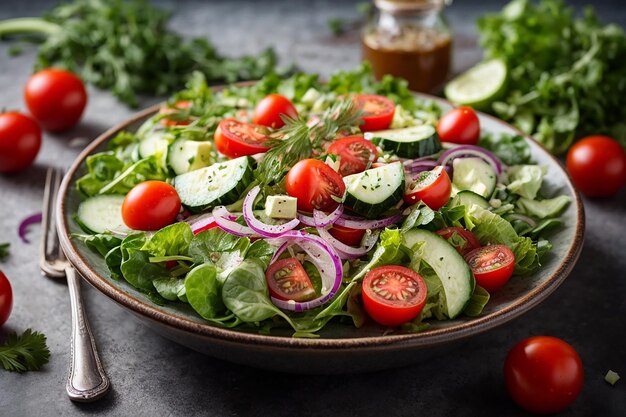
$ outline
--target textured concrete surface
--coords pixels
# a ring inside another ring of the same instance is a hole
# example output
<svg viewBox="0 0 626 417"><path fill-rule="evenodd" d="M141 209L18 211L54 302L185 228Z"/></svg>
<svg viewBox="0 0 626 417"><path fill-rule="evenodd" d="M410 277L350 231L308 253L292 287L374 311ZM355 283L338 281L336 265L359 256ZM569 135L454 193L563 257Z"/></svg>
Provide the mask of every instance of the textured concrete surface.
<svg viewBox="0 0 626 417"><path fill-rule="evenodd" d="M50 362L42 371L21 375L0 371L0 416L58 416L81 415L150 416L186 415L245 416L287 415L434 416L525 415L509 399L503 387L501 369L507 350L516 342L531 335L548 334L566 339L579 351L585 366L586 380L582 394L563 416L621 416L626 408L626 384L623 380L611 388L602 378L609 368L626 375L626 302L626 272L625 241L626 189L613 199L585 202L587 213L587 235L581 258L568 280L542 305L506 326L469 340L459 347L425 363L396 370L360 375L317 377L286 375L238 366L201 355L162 338L134 321L132 317L91 288L83 287L89 315L113 388L108 396L95 404L72 404L63 392L67 370L70 327L69 303L66 284L41 278L37 265L38 227L32 227L30 244L21 243L15 234L20 218L40 210L46 166L67 166L80 151L70 139L80 137L91 139L111 125L128 117L133 111L120 104L108 93L90 89L90 102L81 126L60 136L47 134L35 167L17 175L0 177L0 242L11 241L11 256L0 267L12 280L15 302L13 313L0 335L30 327L46 333L52 354ZM176 11L172 25L186 35L208 35L227 54L251 53L261 47L274 46L285 64L295 60L303 69L328 74L335 70L352 68L358 63L360 54L356 36L350 35L337 39L330 37L326 23L330 16L354 17L355 1L270 1L160 2ZM480 58L473 21L484 11L497 9L503 2L457 0L448 13L456 32L455 69L460 71ZM35 48L26 45L22 57L7 58L7 43L0 43L0 107L24 109L20 91L31 69ZM0 1L0 18L37 15L53 2L39 1L17 2ZM603 18L626 26L626 11L621 0L594 2Z"/></svg>

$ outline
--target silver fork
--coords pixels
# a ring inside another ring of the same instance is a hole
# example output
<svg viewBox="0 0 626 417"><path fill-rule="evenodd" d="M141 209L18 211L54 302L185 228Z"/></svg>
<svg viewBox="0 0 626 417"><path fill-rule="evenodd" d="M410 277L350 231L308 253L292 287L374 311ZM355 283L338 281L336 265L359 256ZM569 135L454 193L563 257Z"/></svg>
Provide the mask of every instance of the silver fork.
<svg viewBox="0 0 626 417"><path fill-rule="evenodd" d="M43 231L40 249L40 266L42 274L51 278L61 278L66 277L69 289L72 318L72 328L69 372L66 387L67 393L72 401L89 402L99 399L107 393L110 387L110 382L105 372L96 348L96 343L86 316L81 295L79 276L71 264L66 258L60 246L57 231L55 217L55 201L63 175L62 171L57 168L49 168L47 172L44 194L42 224Z"/></svg>

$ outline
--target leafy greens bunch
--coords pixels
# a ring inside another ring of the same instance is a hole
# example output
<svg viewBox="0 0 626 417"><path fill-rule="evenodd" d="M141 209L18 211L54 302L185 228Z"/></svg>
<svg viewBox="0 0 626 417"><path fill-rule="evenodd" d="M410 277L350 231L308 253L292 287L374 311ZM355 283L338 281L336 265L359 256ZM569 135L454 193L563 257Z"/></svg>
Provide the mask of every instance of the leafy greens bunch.
<svg viewBox="0 0 626 417"><path fill-rule="evenodd" d="M536 3L529 0L513 0L499 13L483 16L478 22L481 43L487 57L496 57L504 60L509 70L508 90L503 100L494 103L492 110L498 116L513 123L522 130L532 135L552 152L558 154L566 151L578 135L591 134L607 134L621 141L626 147L626 84L624 76L626 72L626 36L622 28L615 25L602 25L591 8L587 9L582 17L576 17L573 9L560 0L542 0Z"/></svg>

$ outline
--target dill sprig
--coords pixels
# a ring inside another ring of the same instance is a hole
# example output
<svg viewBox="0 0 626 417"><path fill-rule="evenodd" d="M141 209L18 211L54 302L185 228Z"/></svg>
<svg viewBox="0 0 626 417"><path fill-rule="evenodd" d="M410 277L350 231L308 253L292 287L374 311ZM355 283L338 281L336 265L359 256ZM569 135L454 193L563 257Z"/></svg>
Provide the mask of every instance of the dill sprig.
<svg viewBox="0 0 626 417"><path fill-rule="evenodd" d="M301 116L294 118L281 115L286 125L274 134L279 139L274 139L270 143L273 147L266 153L257 170L257 178L262 185L276 184L281 180L288 170L300 160L311 157L314 152L322 153L324 142L334 139L338 133L356 127L361 123L362 113L357 104L351 99L346 99L337 102L325 112L315 124L309 124L307 120Z"/></svg>
<svg viewBox="0 0 626 417"><path fill-rule="evenodd" d="M0 364L7 370L15 372L22 372L38 370L49 361L50 352L46 344L46 337L41 333L27 329L23 334L19 335L15 333L9 335L5 344L0 347Z"/></svg>

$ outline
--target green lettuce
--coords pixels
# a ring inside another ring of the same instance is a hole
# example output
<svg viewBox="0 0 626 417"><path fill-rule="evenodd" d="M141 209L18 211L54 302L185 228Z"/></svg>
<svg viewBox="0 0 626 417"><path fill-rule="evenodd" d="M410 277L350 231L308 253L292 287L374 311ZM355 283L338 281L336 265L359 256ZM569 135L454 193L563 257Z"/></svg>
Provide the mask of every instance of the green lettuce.
<svg viewBox="0 0 626 417"><path fill-rule="evenodd" d="M523 197L517 200L516 205L517 208L520 213L536 217L540 219L543 219L559 215L563 210L571 201L570 197L566 196L558 196L554 198L542 200L541 201L529 199Z"/></svg>
<svg viewBox="0 0 626 417"><path fill-rule="evenodd" d="M513 193L531 200L536 198L538 191L540 190L543 178L547 171L546 167L535 165L517 165L509 167L507 171L507 176L508 180L507 189Z"/></svg>

